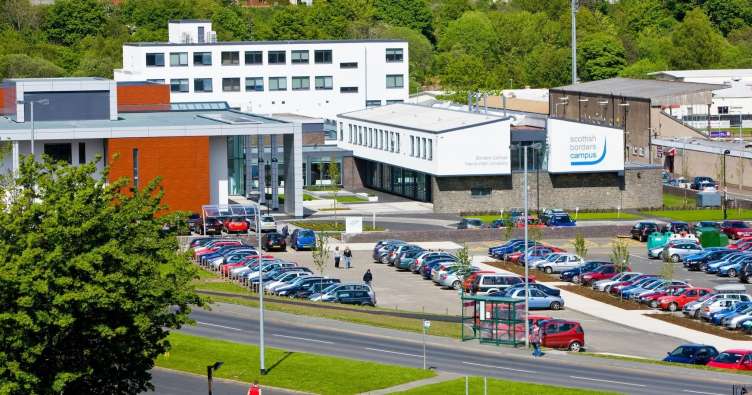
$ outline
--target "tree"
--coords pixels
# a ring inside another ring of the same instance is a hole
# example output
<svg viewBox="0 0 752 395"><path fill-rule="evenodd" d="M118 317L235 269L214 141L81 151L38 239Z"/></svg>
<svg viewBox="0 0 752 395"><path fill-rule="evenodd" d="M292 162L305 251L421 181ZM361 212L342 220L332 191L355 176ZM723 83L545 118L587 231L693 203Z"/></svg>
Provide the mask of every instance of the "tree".
<svg viewBox="0 0 752 395"><path fill-rule="evenodd" d="M647 74L658 71L665 70L668 68L666 63L661 61L655 62L648 59L642 59L624 68L620 71L619 76L628 78L647 79L652 78Z"/></svg>
<svg viewBox="0 0 752 395"><path fill-rule="evenodd" d="M576 254L585 260L588 254L588 250L585 239L582 234L578 232L575 237L574 246Z"/></svg>
<svg viewBox="0 0 752 395"><path fill-rule="evenodd" d="M337 193L339 189L340 179L340 175L338 163L334 160L329 162L327 170L330 181L330 189L332 193L334 218L335 229L337 225Z"/></svg>
<svg viewBox="0 0 752 395"><path fill-rule="evenodd" d="M325 269L327 264L330 260L330 254L328 242L328 238L324 233L320 233L316 236L316 240L315 247L311 251L312 258L314 266L318 269L318 271L321 276L323 283L323 278Z"/></svg>
<svg viewBox="0 0 752 395"><path fill-rule="evenodd" d="M38 58L33 58L24 54L12 54L0 57L0 79L5 78L35 78L58 77L65 75L65 70L58 66L46 60Z"/></svg>
<svg viewBox="0 0 752 395"><path fill-rule="evenodd" d="M426 0L374 0L375 17L380 20L390 25L407 27L420 32L428 38L433 38L433 32L432 28L433 16Z"/></svg>
<svg viewBox="0 0 752 395"><path fill-rule="evenodd" d="M213 28L217 30L218 39L224 41L242 41L251 39L251 26L249 21L244 20L239 10L235 7L223 7L212 15Z"/></svg>
<svg viewBox="0 0 752 395"><path fill-rule="evenodd" d="M629 262L630 257L628 248L628 244L626 241L619 239L614 239L612 242L612 251L610 257L611 262L616 266L618 272L623 272L628 268Z"/></svg>
<svg viewBox="0 0 752 395"><path fill-rule="evenodd" d="M475 57L483 59L487 59L493 50L496 40L493 26L487 14L476 11L465 12L458 20L450 22L443 34L439 39L438 46L440 50L447 51L462 49L466 53Z"/></svg>
<svg viewBox="0 0 752 395"><path fill-rule="evenodd" d="M667 280L671 280L674 278L675 270L674 264L671 260L670 257L664 256L663 262L660 273L661 277Z"/></svg>
<svg viewBox="0 0 752 395"><path fill-rule="evenodd" d="M153 31L166 30L168 21L172 19L185 19L194 17L191 2L187 0L125 0L121 5L119 9L121 15L124 23L132 26L137 31L144 29ZM203 13L201 17L207 17Z"/></svg>
<svg viewBox="0 0 752 395"><path fill-rule="evenodd" d="M525 59L524 72L524 77L525 83L533 87L544 87L559 86L571 83L571 57L570 50L566 48L557 48L547 44L543 44L536 47Z"/></svg>
<svg viewBox="0 0 752 395"><path fill-rule="evenodd" d="M747 0L704 0L703 8L714 25L720 30L723 35L726 35L733 30L745 27L752 23L752 3Z"/></svg>
<svg viewBox="0 0 752 395"><path fill-rule="evenodd" d="M624 47L617 37L604 33L596 33L586 36L578 45L578 73L580 78L585 81L599 80L614 77L624 68L626 64Z"/></svg>
<svg viewBox="0 0 752 395"><path fill-rule="evenodd" d="M51 41L67 45L73 45L77 43L86 36L95 36L101 33L106 24L108 16L103 2L95 0L57 0L49 9L45 23L45 30L50 40Z"/></svg>
<svg viewBox="0 0 752 395"><path fill-rule="evenodd" d="M695 9L686 14L684 21L673 30L671 37L673 48L669 57L670 66L677 69L700 69L712 67L721 57L727 44L724 38L717 32L701 9Z"/></svg>
<svg viewBox="0 0 752 395"><path fill-rule="evenodd" d="M457 261L456 260L457 268L457 273L463 276L469 273L472 263L472 258L469 252L467 245L463 243L462 248L457 251L456 255Z"/></svg>
<svg viewBox="0 0 752 395"><path fill-rule="evenodd" d="M107 167L102 178L96 176L96 163L72 166L62 162L37 162L26 156L12 185L2 193L8 198L0 201L0 272L13 275L0 275L0 300L3 310L0 326L0 393L91 393L128 394L142 392L152 387L149 382L155 358L171 348L167 338L170 328L178 328L189 320L191 305L203 305L203 301L194 291L190 283L196 276L196 268L184 253L176 253L178 245L175 237L162 237L156 214L163 209L159 183L156 179L142 190L125 194L127 179L106 182Z"/></svg>
<svg viewBox="0 0 752 395"><path fill-rule="evenodd" d="M3 19L17 31L26 30L24 29L36 27L39 22L40 16L37 7L32 6L29 0L5 0L3 5L0 9L3 16L0 16Z"/></svg>
<svg viewBox="0 0 752 395"><path fill-rule="evenodd" d="M408 41L408 54L410 70L411 87L410 92L414 91L413 84L417 87L426 82L432 71L433 59L433 48L429 40L419 32L406 27L394 27L388 26L376 32L376 36L381 38L402 39Z"/></svg>

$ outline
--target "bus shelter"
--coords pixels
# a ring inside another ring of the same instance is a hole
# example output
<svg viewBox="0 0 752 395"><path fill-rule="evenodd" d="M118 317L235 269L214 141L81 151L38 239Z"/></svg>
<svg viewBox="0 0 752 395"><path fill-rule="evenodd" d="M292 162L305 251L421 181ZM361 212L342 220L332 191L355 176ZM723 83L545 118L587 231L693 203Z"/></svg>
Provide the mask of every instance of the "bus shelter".
<svg viewBox="0 0 752 395"><path fill-rule="evenodd" d="M498 345L509 345L516 346L525 343L525 307L524 300L510 298L481 295L462 294L461 298L462 304L462 329L461 337L463 341L478 339L482 343L490 343Z"/></svg>
<svg viewBox="0 0 752 395"><path fill-rule="evenodd" d="M235 217L239 217L247 219L250 224L255 223L255 216L257 211L257 207L252 205L227 204L225 205L203 205L201 211L202 223L205 224L207 218L216 218L222 220ZM206 233L206 229L204 229L204 234Z"/></svg>

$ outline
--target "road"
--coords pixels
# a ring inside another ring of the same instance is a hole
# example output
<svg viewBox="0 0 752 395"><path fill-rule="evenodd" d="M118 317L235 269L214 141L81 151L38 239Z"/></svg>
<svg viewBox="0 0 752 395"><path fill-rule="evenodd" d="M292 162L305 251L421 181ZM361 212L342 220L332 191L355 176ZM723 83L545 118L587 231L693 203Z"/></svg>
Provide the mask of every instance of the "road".
<svg viewBox="0 0 752 395"><path fill-rule="evenodd" d="M464 375L483 376L564 386L572 386L637 394L724 394L729 392L731 383L707 372L696 375L687 374L688 370L663 367L654 369L647 365L630 368L608 366L585 358L581 360L574 357L558 358L533 358L521 353L511 353L489 346L488 352L464 348L458 343L455 347L433 344L427 346L428 365L438 370L452 372ZM330 355L390 364L418 367L422 366L422 344L418 341L410 341L398 338L375 336L360 333L340 331L323 327L301 327L285 322L267 320L266 325L266 344L271 347L295 351ZM183 328L183 332L206 337L248 343L258 343L258 320L251 315L245 316L233 313L197 310L191 314L198 326ZM193 386L187 393L198 393Z"/></svg>
<svg viewBox="0 0 752 395"><path fill-rule="evenodd" d="M152 377L152 382L155 386L155 390L146 392L145 394L174 395L197 394L206 394L208 389L207 377L170 370L156 368L151 371ZM227 380L215 378L213 381L212 390L213 395L246 395L249 388L248 384ZM286 391L278 389L263 388L263 395L293 395L297 394L296 392Z"/></svg>

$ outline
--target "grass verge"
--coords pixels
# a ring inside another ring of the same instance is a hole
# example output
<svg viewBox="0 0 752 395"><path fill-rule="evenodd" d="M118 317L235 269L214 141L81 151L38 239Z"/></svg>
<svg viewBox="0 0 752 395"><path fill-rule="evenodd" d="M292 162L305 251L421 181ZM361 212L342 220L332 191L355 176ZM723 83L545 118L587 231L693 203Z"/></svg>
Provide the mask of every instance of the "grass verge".
<svg viewBox="0 0 752 395"><path fill-rule="evenodd" d="M496 262L493 261L489 262L484 262L485 264L523 276L525 271L524 267L510 262ZM556 282L561 281L557 276L553 275L549 275L542 271L534 269L530 269L529 274L534 277L536 281L541 282Z"/></svg>
<svg viewBox="0 0 752 395"><path fill-rule="evenodd" d="M749 375L752 375L752 371L747 371L732 369L724 369L711 367L703 365L689 364L667 362L659 360L644 358L638 358L615 355L603 354L585 352L581 352L577 354L599 358L615 360L650 364L655 365L671 366L676 367L694 369L708 371Z"/></svg>
<svg viewBox="0 0 752 395"><path fill-rule="evenodd" d="M326 231L341 232L345 231L345 226L344 219L336 223L332 221L311 221L307 222L301 221L295 221L291 222L292 225L303 228L310 229L316 231ZM382 231L385 229L378 226L374 227L370 224L364 221L363 225L363 231Z"/></svg>
<svg viewBox="0 0 752 395"><path fill-rule="evenodd" d="M696 201L690 196L685 199L684 196L681 196L672 194L664 193L663 196L663 206L666 208L696 208Z"/></svg>
<svg viewBox="0 0 752 395"><path fill-rule="evenodd" d="M690 329L725 338L735 340L741 340L748 341L752 340L752 337L741 332L737 331L730 331L720 327L697 320L687 318L673 314L652 314L646 316L667 322Z"/></svg>
<svg viewBox="0 0 752 395"><path fill-rule="evenodd" d="M595 290L588 286L568 285L558 287L563 290L604 303L627 310L645 310L649 309L648 306L632 301L617 298L608 293Z"/></svg>
<svg viewBox="0 0 752 395"><path fill-rule="evenodd" d="M610 212L594 212L590 213L586 212L581 212L576 214L570 213L573 219L578 220L631 220L643 218L641 216L633 213L612 211Z"/></svg>
<svg viewBox="0 0 752 395"><path fill-rule="evenodd" d="M542 395L596 395L617 394L613 392L592 391L590 390L553 386L527 383L496 379L487 379L487 386L488 394L495 395L527 395L531 394ZM465 378L452 380L428 385L401 392L394 394L411 395L456 394L465 394ZM484 392L483 383L483 379L479 377L470 377L468 388L470 394L480 394Z"/></svg>
<svg viewBox="0 0 752 395"><path fill-rule="evenodd" d="M656 217L666 218L679 221L691 222L700 221L718 221L723 220L723 211L720 209L698 209L696 210L662 210L642 211L643 214ZM727 209L728 219L752 219L752 210L748 209Z"/></svg>
<svg viewBox="0 0 752 395"><path fill-rule="evenodd" d="M434 372L420 369L304 353L292 352L271 348L266 349L265 357L268 362L268 374L259 376L259 348L254 345L212 339L179 333L173 333L168 337L172 347L168 353L157 358L156 366L204 375L207 367L217 361L224 362L223 367L215 372L214 376L248 382L258 380L260 384L302 391L324 394L356 394L389 387L435 376Z"/></svg>

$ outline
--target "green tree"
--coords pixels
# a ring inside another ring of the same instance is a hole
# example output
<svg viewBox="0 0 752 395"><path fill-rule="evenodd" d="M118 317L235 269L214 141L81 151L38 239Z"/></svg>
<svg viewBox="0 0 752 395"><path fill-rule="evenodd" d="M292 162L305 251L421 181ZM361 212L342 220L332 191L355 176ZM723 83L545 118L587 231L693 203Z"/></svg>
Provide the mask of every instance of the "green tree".
<svg viewBox="0 0 752 395"><path fill-rule="evenodd" d="M612 242L612 251L610 257L611 262L616 266L618 272L622 272L626 270L629 264L630 255L628 248L628 244L626 241L619 239L614 239Z"/></svg>
<svg viewBox="0 0 752 395"><path fill-rule="evenodd" d="M122 66L122 46L125 37L113 37L107 38L99 36L97 37L88 36L82 40L79 46L86 49L80 52L81 59L74 74L81 76L88 76L108 78L113 78L113 70Z"/></svg>
<svg viewBox="0 0 752 395"><path fill-rule="evenodd" d="M571 82L571 56L569 48L557 48L547 44L543 44L536 47L532 52L527 55L524 65L524 79L526 84L535 87L546 87L566 85Z"/></svg>
<svg viewBox="0 0 752 395"><path fill-rule="evenodd" d="M172 19L185 19L194 17L192 3L188 0L125 0L119 8L124 23L132 26L135 31L142 29L154 31L158 31L162 30L166 32L168 21ZM205 14L199 17L206 18ZM165 34L164 41L168 37Z"/></svg>
<svg viewBox="0 0 752 395"><path fill-rule="evenodd" d="M74 166L61 162L36 162L27 156L22 162L14 186L4 191L0 209L0 271L0 302L3 307L0 323L0 393L74 394L85 393L132 394L151 388L149 370L153 368L155 358L170 349L167 337L170 328L178 328L188 321L191 305L203 305L203 300L196 295L190 283L196 276L196 268L183 253L176 253L178 245L175 237L164 237L160 232L161 224L154 216L162 209L159 182L155 180L142 190L131 194L120 193L127 184L125 178L108 184L105 177L96 176L96 163Z"/></svg>
<svg viewBox="0 0 752 395"><path fill-rule="evenodd" d="M699 69L711 67L720 59L727 45L725 39L717 32L701 9L694 9L686 14L685 19L672 31L671 40L673 47L669 57L670 66L679 69Z"/></svg>
<svg viewBox="0 0 752 395"><path fill-rule="evenodd" d="M752 24L752 3L748 0L704 0L703 8L714 25L725 35L733 30L742 28Z"/></svg>
<svg viewBox="0 0 752 395"><path fill-rule="evenodd" d="M30 78L53 77L65 76L65 70L49 61L39 58L34 58L24 54L12 54L0 57L0 79L5 78Z"/></svg>
<svg viewBox="0 0 752 395"><path fill-rule="evenodd" d="M251 28L250 21L245 20L237 7L233 6L231 7L224 7L215 12L212 17L213 27L217 31L218 39L222 41L242 41L251 39Z"/></svg>
<svg viewBox="0 0 752 395"><path fill-rule="evenodd" d="M381 38L402 39L408 42L408 54L410 70L411 86L411 93L421 84L425 83L430 76L432 71L433 59L433 49L429 40L419 32L406 27L393 27L389 26L377 32L377 36Z"/></svg>
<svg viewBox="0 0 752 395"><path fill-rule="evenodd" d="M658 71L665 70L669 67L665 62L661 61L656 62L648 59L642 59L626 67L620 71L619 76L628 78L647 79L652 77L647 74Z"/></svg>
<svg viewBox="0 0 752 395"><path fill-rule="evenodd" d="M486 59L492 54L496 39L493 26L487 14L476 11L471 11L464 14L457 20L450 22L443 34L439 39L438 46L441 50L446 51L461 49L468 54L479 58Z"/></svg>
<svg viewBox="0 0 752 395"><path fill-rule="evenodd" d="M311 250L312 260L314 265L317 269L323 281L324 274L326 266L330 260L330 254L328 241L328 237L324 233L319 233L316 237L315 247Z"/></svg>
<svg viewBox="0 0 752 395"><path fill-rule="evenodd" d="M51 42L61 43L67 45L73 45L77 43L86 36L95 36L101 33L106 24L108 17L107 11L103 2L96 0L59 0L49 7L45 22L45 30Z"/></svg>
<svg viewBox="0 0 752 395"><path fill-rule="evenodd" d="M585 238L582 234L578 232L575 237L574 246L575 252L580 258L586 259L588 254L588 250Z"/></svg>
<svg viewBox="0 0 752 395"><path fill-rule="evenodd" d="M270 27L271 39L278 40L292 40L309 39L315 30L311 29L306 22L307 7L288 6L279 7L272 17Z"/></svg>
<svg viewBox="0 0 752 395"><path fill-rule="evenodd" d="M407 27L420 32L429 38L433 37L432 23L433 19L432 13L426 0L374 0L375 17L379 20L391 25Z"/></svg>
<svg viewBox="0 0 752 395"><path fill-rule="evenodd" d="M605 33L596 33L586 36L578 45L578 74L581 79L585 81L598 80L610 78L616 76L624 68L626 64L624 47L618 38Z"/></svg>
<svg viewBox="0 0 752 395"><path fill-rule="evenodd" d="M6 23L17 31L25 30L30 28L34 28L38 25L41 16L39 12L39 7L32 6L30 0L5 0L0 3L1 4L0 9L0 21Z"/></svg>

